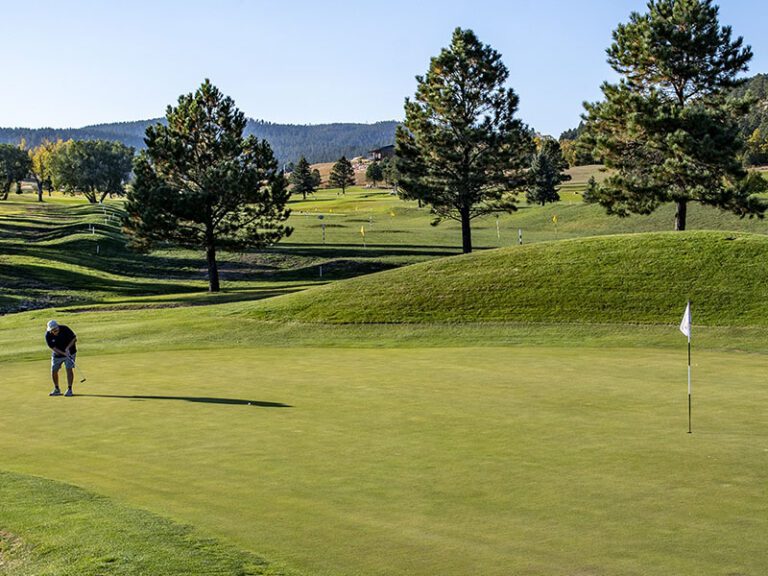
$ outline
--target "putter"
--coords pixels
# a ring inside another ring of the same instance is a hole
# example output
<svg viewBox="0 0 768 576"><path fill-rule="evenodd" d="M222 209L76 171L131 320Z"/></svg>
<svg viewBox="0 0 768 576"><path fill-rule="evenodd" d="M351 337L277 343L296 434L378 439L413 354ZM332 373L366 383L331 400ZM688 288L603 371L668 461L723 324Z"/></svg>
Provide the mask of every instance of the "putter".
<svg viewBox="0 0 768 576"><path fill-rule="evenodd" d="M74 369L78 371L82 377L79 382L82 383L86 381L86 377L83 371L76 362L73 362Z"/></svg>

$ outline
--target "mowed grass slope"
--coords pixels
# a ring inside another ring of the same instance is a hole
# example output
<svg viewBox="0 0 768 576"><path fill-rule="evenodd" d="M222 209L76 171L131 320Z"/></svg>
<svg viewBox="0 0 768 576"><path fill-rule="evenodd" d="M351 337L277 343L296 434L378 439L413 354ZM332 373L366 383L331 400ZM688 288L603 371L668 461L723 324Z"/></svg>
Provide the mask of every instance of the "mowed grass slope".
<svg viewBox="0 0 768 576"><path fill-rule="evenodd" d="M260 319L317 322L371 323L507 321L517 322L670 323L679 317L687 299L693 301L695 322L708 325L768 325L768 269L764 264L768 256L768 238L761 235L715 232L643 234L592 238L538 244L476 253L438 260L349 280L254 304L251 315Z"/></svg>
<svg viewBox="0 0 768 576"><path fill-rule="evenodd" d="M223 293L207 296L206 266L202 251L163 246L148 255L128 251L118 223L123 208L120 200L108 201L105 207L85 204L82 199L54 195L41 204L32 193L15 195L0 204L0 313L55 306L78 305L122 307L200 304L271 297L316 285L460 253L461 237L459 224L450 220L433 227L429 207L420 207L414 202L404 202L388 190L353 187L344 196L337 190L320 190L305 201L300 198L290 199L292 235L269 249L218 253ZM600 207L582 203L581 194L589 176L603 177L598 166L572 168L574 178L562 191L563 202L542 207L526 205L522 200L518 212L472 221L473 246L478 250L517 246L521 232L524 244L628 233L669 231L674 220L674 206L664 206L649 217L608 218ZM766 234L768 224L758 220L743 220L715 209L691 204L688 225L691 230L730 230Z"/></svg>
<svg viewBox="0 0 768 576"><path fill-rule="evenodd" d="M100 576L107 575L138 576L144 574L179 576L194 574L213 576L279 575L285 573L261 559L197 534L189 527L176 524L152 514L117 504L114 500L94 495L76 487L40 478L18 475L0 471L0 574L23 576L55 575L60 576Z"/></svg>

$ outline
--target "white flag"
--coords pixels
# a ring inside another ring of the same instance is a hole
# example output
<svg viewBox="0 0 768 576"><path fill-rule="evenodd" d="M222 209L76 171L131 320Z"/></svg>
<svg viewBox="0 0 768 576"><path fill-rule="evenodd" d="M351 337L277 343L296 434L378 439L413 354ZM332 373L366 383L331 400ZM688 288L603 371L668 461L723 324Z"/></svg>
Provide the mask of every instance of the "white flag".
<svg viewBox="0 0 768 576"><path fill-rule="evenodd" d="M690 338L691 334L691 319L690 302L688 302L681 322L679 328L681 332L689 338Z"/></svg>

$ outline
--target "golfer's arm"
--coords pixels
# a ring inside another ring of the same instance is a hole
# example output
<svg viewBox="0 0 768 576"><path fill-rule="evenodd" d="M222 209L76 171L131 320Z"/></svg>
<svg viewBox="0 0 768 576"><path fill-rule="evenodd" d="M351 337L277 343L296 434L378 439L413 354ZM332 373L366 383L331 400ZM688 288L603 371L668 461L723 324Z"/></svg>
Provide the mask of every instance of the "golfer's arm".
<svg viewBox="0 0 768 576"><path fill-rule="evenodd" d="M70 354L70 348L73 346L77 339L76 336L75 336L66 347L65 350L65 354L68 355Z"/></svg>

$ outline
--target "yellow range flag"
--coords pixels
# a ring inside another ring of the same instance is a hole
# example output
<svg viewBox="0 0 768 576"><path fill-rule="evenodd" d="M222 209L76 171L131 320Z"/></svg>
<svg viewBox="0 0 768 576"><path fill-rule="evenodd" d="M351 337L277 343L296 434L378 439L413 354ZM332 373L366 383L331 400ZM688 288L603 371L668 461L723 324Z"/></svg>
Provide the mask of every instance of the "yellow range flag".
<svg viewBox="0 0 768 576"><path fill-rule="evenodd" d="M555 224L557 224L557 219L558 221L557 215L553 215L552 218L552 222Z"/></svg>
<svg viewBox="0 0 768 576"><path fill-rule="evenodd" d="M365 237L365 231L364 226L361 226L360 233L363 238Z"/></svg>

